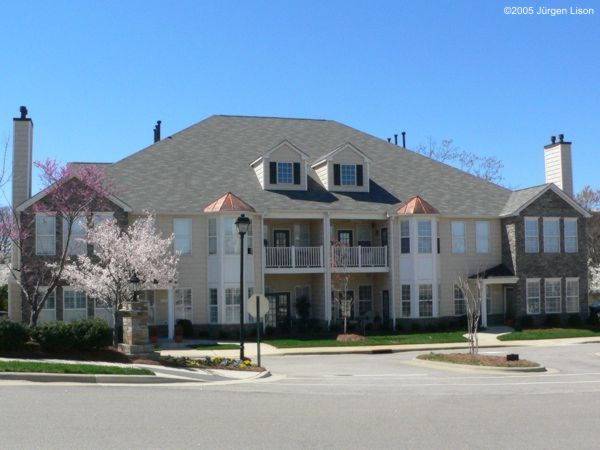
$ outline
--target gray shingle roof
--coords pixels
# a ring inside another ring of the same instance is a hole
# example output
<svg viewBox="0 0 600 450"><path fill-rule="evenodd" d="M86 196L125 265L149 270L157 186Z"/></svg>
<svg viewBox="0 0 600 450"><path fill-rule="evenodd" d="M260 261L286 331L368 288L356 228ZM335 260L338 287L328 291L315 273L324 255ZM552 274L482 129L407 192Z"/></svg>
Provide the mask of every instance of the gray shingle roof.
<svg viewBox="0 0 600 450"><path fill-rule="evenodd" d="M206 205L230 191L261 212L272 210L370 211L383 213L412 196L419 195L445 215L499 216L506 209L505 204L518 201L521 195L489 182L334 121L318 120L226 116L213 116L158 142L110 166L109 171L121 188L120 197L136 211L148 208L161 212L201 212ZM286 138L311 157L309 163L313 163L329 152L348 141L371 158L370 193L330 193L320 184L314 171L309 169L308 191L266 191L262 189L254 172L249 164Z"/></svg>
<svg viewBox="0 0 600 450"><path fill-rule="evenodd" d="M533 199L537 196L549 186L548 184L544 184L532 187L518 190L512 192L509 198L500 215L502 216L506 216L514 214L521 206Z"/></svg>

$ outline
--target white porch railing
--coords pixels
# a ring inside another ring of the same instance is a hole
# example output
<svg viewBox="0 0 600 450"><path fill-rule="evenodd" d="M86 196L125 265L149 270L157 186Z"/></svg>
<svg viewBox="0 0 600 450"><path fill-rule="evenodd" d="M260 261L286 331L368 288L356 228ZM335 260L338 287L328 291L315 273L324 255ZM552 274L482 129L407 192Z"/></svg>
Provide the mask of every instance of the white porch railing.
<svg viewBox="0 0 600 450"><path fill-rule="evenodd" d="M318 268L323 267L323 247L298 247L293 246L289 247L265 247L266 268Z"/></svg>
<svg viewBox="0 0 600 450"><path fill-rule="evenodd" d="M388 263L387 246L383 247L340 247L332 246L332 268L355 267L387 267Z"/></svg>

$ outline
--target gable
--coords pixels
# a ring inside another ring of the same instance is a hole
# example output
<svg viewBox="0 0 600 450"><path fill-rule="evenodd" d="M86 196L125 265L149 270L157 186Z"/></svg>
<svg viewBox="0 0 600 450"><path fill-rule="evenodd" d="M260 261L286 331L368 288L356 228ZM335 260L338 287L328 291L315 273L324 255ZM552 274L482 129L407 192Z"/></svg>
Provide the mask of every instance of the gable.
<svg viewBox="0 0 600 450"><path fill-rule="evenodd" d="M520 212L520 215L525 216L569 216L586 217L573 204L565 200L565 199L552 189L548 189L542 194L534 200Z"/></svg>

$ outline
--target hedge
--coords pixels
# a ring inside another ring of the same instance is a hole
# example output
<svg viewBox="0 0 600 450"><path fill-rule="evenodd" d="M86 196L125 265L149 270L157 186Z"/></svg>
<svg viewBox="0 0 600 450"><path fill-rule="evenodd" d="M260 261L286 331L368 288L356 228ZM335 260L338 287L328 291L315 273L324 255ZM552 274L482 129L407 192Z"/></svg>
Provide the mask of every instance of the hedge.
<svg viewBox="0 0 600 450"><path fill-rule="evenodd" d="M105 321L100 319L86 319L72 322L61 322L59 321L49 322L36 327L33 331L33 337L44 349L55 351L89 350L98 349L112 345L112 335L113 331Z"/></svg>
<svg viewBox="0 0 600 450"><path fill-rule="evenodd" d="M0 350L15 350L20 348L29 340L29 328L19 323L13 322L6 320L0 320Z"/></svg>

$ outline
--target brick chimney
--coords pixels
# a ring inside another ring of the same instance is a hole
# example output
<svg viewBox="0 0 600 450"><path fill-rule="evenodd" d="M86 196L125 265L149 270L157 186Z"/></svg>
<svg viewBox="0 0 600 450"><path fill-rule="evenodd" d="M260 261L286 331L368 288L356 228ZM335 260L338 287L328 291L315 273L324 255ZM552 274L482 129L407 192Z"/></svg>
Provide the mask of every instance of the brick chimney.
<svg viewBox="0 0 600 450"><path fill-rule="evenodd" d="M573 180L572 169L571 146L571 142L564 141L564 135L560 134L557 142L555 135L551 137L551 144L544 146L545 170L545 175L546 183L553 183L573 198Z"/></svg>
<svg viewBox="0 0 600 450"><path fill-rule="evenodd" d="M20 117L12 119L14 123L13 136L13 153L12 188L12 204L15 208L20 204L27 200L31 197L32 183L32 151L33 123L31 119L27 117L28 112L26 106L20 106Z"/></svg>

